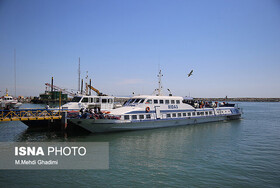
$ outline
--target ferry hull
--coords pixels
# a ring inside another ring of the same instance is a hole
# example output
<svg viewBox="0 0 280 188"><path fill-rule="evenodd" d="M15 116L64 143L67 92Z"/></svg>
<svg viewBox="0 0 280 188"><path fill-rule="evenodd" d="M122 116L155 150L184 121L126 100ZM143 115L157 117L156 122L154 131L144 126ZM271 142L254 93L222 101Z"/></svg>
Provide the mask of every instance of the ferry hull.
<svg viewBox="0 0 280 188"><path fill-rule="evenodd" d="M203 123L219 121L237 119L241 118L241 114L236 114L234 115L213 116L203 117L190 118L170 119L164 119L136 121L131 122L131 121L116 120L104 119L100 119L96 120L92 119L69 119L70 122L82 127L87 130L93 133L111 132L122 131L126 131L146 129L150 129L168 127L188 125Z"/></svg>

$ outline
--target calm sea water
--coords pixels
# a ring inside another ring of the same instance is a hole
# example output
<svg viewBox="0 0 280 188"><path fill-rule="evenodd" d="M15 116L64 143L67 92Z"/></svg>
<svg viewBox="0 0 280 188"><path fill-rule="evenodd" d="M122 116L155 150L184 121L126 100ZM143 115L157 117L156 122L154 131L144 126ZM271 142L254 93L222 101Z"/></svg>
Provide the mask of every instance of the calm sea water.
<svg viewBox="0 0 280 188"><path fill-rule="evenodd" d="M139 131L102 134L79 134L70 136L59 132L41 132L28 130L26 126L20 122L0 123L0 141L5 142L12 141L16 142L23 141L51 141L74 142L109 142L110 152L110 169L104 170L0 170L0 187L78 187L159 187L276 187L280 187L280 103L238 103L244 112L243 119L237 120L178 127Z"/></svg>

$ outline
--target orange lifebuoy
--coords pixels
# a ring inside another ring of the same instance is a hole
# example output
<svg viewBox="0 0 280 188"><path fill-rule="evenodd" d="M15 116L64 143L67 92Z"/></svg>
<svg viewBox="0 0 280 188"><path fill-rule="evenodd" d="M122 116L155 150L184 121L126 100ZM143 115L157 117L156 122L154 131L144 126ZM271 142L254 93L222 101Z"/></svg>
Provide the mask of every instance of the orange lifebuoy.
<svg viewBox="0 0 280 188"><path fill-rule="evenodd" d="M146 107L146 112L150 112L150 107Z"/></svg>

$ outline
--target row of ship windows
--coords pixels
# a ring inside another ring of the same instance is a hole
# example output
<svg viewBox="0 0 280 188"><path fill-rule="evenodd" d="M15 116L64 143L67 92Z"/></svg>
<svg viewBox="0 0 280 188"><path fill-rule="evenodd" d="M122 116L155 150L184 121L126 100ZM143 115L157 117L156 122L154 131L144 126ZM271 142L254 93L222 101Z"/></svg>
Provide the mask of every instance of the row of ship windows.
<svg viewBox="0 0 280 188"><path fill-rule="evenodd" d="M13 100L13 98L5 98L2 100Z"/></svg>
<svg viewBox="0 0 280 188"><path fill-rule="evenodd" d="M176 113L172 113L172 117L185 117L187 116L191 117L189 116L202 116L207 115L205 116L210 115L211 115L214 113L211 111L209 111L204 112L194 112L190 113L192 112L186 113L177 113L177 116L176 115ZM166 114L167 117L171 117L171 114Z"/></svg>
<svg viewBox="0 0 280 188"><path fill-rule="evenodd" d="M213 112L211 111L207 111L205 112L194 112L190 113L192 112L186 113L178 113L166 114L167 119L168 118L171 118L172 115L172 119L174 117L187 117L196 116L213 115ZM151 119L151 115L149 114L146 115L140 115L139 116L140 121L141 119L145 119L145 116L146 116L146 119ZM131 115L131 119L134 120L135 120L139 119L137 117L138 115ZM124 119L127 120L129 120L130 119L130 115L124 115Z"/></svg>
<svg viewBox="0 0 280 188"><path fill-rule="evenodd" d="M154 99L153 102L150 98L149 100L147 100L146 104L153 104L151 103L156 104L180 104L180 100L160 100Z"/></svg>
<svg viewBox="0 0 280 188"><path fill-rule="evenodd" d="M180 100L165 100L159 99L161 100L155 99L149 99L144 103L149 104L180 104ZM139 98L137 99L131 99L124 104L128 104L126 105L130 104L135 104L142 103L146 100L145 99L141 99Z"/></svg>
<svg viewBox="0 0 280 188"><path fill-rule="evenodd" d="M81 102L86 103L91 102L89 103L94 103L92 102L96 103L100 103L100 99L98 98L90 98L84 97ZM113 103L113 99L101 99L101 103Z"/></svg>

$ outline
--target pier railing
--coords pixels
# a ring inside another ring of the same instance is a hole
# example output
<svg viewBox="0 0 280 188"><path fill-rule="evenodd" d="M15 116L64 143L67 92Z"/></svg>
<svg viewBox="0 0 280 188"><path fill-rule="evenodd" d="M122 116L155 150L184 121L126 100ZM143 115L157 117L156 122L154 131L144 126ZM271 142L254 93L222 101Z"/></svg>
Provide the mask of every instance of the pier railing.
<svg viewBox="0 0 280 188"><path fill-rule="evenodd" d="M3 121L21 121L38 120L42 120L61 119L62 117L62 110L60 110L54 109L56 110L50 109L23 109L21 110L1 110L0 113L0 122Z"/></svg>

